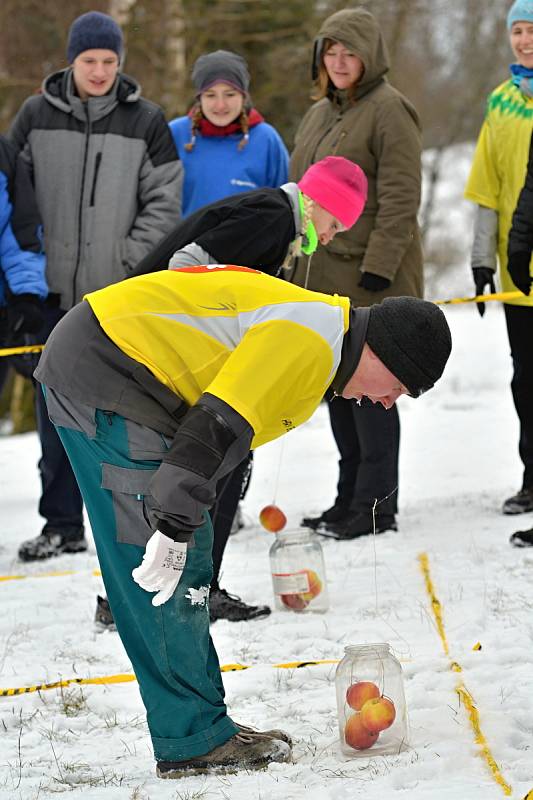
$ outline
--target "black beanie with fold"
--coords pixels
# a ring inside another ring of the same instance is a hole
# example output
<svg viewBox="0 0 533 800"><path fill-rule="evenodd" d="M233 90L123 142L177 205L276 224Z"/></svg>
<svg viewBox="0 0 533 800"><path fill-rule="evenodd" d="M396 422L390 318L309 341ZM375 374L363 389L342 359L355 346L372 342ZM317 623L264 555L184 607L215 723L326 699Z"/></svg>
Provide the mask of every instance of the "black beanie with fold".
<svg viewBox="0 0 533 800"><path fill-rule="evenodd" d="M442 374L450 354L452 345L451 334L445 316L440 308L433 303L411 297L390 297L370 307L366 341L372 350L385 365L406 388L411 396L416 398L433 387Z"/></svg>

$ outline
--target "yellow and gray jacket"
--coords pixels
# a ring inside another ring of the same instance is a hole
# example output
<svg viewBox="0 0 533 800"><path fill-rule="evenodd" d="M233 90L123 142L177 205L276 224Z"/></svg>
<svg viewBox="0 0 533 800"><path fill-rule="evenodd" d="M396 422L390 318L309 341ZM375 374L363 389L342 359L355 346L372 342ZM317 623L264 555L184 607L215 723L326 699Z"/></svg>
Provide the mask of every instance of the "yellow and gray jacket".
<svg viewBox="0 0 533 800"><path fill-rule="evenodd" d="M216 483L245 457L248 451L283 434L309 419L331 384L339 394L358 363L366 335L368 309L351 311L348 298L312 292L248 268L232 266L197 266L138 277L87 295L53 330L35 375L38 380L70 401L113 412L174 438L152 482L153 517L160 530L174 538L187 537L200 523L204 509L214 502Z"/></svg>

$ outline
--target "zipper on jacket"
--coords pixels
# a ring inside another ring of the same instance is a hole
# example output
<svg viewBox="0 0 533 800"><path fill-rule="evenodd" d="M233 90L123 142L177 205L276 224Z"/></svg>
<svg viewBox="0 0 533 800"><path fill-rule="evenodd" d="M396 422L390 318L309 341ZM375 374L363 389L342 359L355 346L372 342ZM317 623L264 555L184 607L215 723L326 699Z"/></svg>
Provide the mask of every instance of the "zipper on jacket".
<svg viewBox="0 0 533 800"><path fill-rule="evenodd" d="M102 158L102 152L98 152L96 155L94 172L92 189L91 190L90 202L89 204L92 208L95 204L95 194L98 176L100 166Z"/></svg>
<svg viewBox="0 0 533 800"><path fill-rule="evenodd" d="M344 138L347 136L347 131L343 130L341 132L337 141L332 149L331 155L336 155L339 147Z"/></svg>
<svg viewBox="0 0 533 800"><path fill-rule="evenodd" d="M91 129L88 105L86 109L87 122L84 154L82 170L82 178L79 202L78 217L78 232L77 251L75 265L72 282L72 301L71 306L75 305L76 301L76 281L81 257L82 243L82 236L83 200L86 177L88 151Z"/></svg>

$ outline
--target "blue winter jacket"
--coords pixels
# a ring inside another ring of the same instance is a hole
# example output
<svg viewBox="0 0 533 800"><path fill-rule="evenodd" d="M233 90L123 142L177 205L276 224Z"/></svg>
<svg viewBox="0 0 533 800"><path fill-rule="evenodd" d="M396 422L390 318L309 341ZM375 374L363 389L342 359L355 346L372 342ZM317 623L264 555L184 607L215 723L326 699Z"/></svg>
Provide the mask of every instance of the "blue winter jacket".
<svg viewBox="0 0 533 800"><path fill-rule="evenodd" d="M250 128L248 143L240 150L238 146L244 135L240 132L223 136L204 136L198 132L192 152L185 151L185 144L191 141L191 119L187 116L173 119L169 124L179 156L183 163L185 173L182 201L182 217L187 216L201 207L228 196L264 187L277 188L288 181L288 152L281 138L275 129L264 121Z"/></svg>
<svg viewBox="0 0 533 800"><path fill-rule="evenodd" d="M14 295L29 294L45 299L48 293L45 275L46 263L42 245L42 231L30 177L24 164L8 141L0 134L0 306L6 306L10 294Z"/></svg>

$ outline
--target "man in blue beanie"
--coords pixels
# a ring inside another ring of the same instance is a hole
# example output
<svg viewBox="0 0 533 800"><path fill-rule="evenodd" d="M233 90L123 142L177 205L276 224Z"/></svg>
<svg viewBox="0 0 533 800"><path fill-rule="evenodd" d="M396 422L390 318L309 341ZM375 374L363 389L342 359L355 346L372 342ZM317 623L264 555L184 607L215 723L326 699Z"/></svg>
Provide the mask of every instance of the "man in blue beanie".
<svg viewBox="0 0 533 800"><path fill-rule="evenodd" d="M70 66L45 78L41 93L26 100L15 119L8 136L33 174L36 197L44 228L49 295L45 305L45 322L35 336L36 343L44 342L60 318L87 293L122 280L175 224L180 210L182 168L164 114L159 107L141 97L139 83L120 71L124 48L121 28L111 16L93 10L74 19L68 35L67 59ZM39 464L43 489L38 511L46 522L40 535L21 544L19 558L31 561L88 549L84 533L82 499L67 457L48 416L41 392L37 392L37 421L43 454Z"/></svg>

